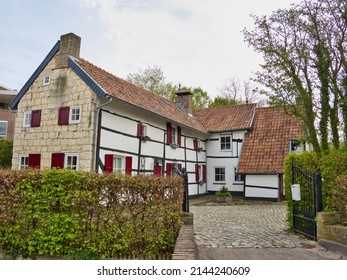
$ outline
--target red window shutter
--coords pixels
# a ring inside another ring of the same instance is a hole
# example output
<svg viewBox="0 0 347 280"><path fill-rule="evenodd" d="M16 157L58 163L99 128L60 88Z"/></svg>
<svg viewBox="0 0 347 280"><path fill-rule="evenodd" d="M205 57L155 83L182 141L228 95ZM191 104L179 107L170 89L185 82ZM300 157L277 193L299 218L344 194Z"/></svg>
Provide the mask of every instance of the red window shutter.
<svg viewBox="0 0 347 280"><path fill-rule="evenodd" d="M69 114L70 108L67 106L63 107L61 107L59 108L58 117L58 125L67 125L69 122Z"/></svg>
<svg viewBox="0 0 347 280"><path fill-rule="evenodd" d="M154 168L154 175L157 176L161 176L162 170L160 165L155 165Z"/></svg>
<svg viewBox="0 0 347 280"><path fill-rule="evenodd" d="M172 164L170 163L166 163L166 174L167 176L171 176L172 172Z"/></svg>
<svg viewBox="0 0 347 280"><path fill-rule="evenodd" d="M203 166L203 181L206 182L207 180L207 171L205 163Z"/></svg>
<svg viewBox="0 0 347 280"><path fill-rule="evenodd" d="M182 172L182 164L180 163L179 162L177 166L179 171Z"/></svg>
<svg viewBox="0 0 347 280"><path fill-rule="evenodd" d="M64 168L64 153L54 153L52 154L51 163L51 168L62 168L60 169Z"/></svg>
<svg viewBox="0 0 347 280"><path fill-rule="evenodd" d="M38 169L40 168L41 154L29 154L28 161L28 166L32 168L36 168Z"/></svg>
<svg viewBox="0 0 347 280"><path fill-rule="evenodd" d="M170 145L172 144L172 127L171 123L167 123L167 144Z"/></svg>
<svg viewBox="0 0 347 280"><path fill-rule="evenodd" d="M144 136L143 133L143 127L144 129L143 124L139 123L137 125L137 137L143 137Z"/></svg>
<svg viewBox="0 0 347 280"><path fill-rule="evenodd" d="M180 147L181 145L181 127L177 127L177 143Z"/></svg>
<svg viewBox="0 0 347 280"><path fill-rule="evenodd" d="M199 166L197 163L195 166L195 172L196 182L198 183L200 181Z"/></svg>
<svg viewBox="0 0 347 280"><path fill-rule="evenodd" d="M34 110L32 111L31 120L31 127L38 127L40 126L41 116L41 110Z"/></svg>
<svg viewBox="0 0 347 280"><path fill-rule="evenodd" d="M104 172L108 173L112 173L113 171L113 155L111 154L105 154L105 159Z"/></svg>
<svg viewBox="0 0 347 280"><path fill-rule="evenodd" d="M132 173L132 158L131 156L127 156L125 159L126 164L125 171L126 175L131 175Z"/></svg>
<svg viewBox="0 0 347 280"><path fill-rule="evenodd" d="M195 138L193 141L194 149L195 150L197 151L198 149L198 139Z"/></svg>

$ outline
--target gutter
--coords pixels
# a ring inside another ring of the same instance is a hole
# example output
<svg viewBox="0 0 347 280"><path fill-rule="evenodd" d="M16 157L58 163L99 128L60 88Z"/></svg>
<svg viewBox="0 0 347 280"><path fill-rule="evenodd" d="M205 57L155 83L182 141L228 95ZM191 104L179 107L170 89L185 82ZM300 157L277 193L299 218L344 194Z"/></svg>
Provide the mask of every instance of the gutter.
<svg viewBox="0 0 347 280"><path fill-rule="evenodd" d="M95 167L95 172L98 172L98 170L96 170L96 144L97 136L100 137L97 134L97 119L101 108L107 105L113 101L113 98L109 96L106 96L110 99L108 101L102 104L97 105L95 109L94 120L93 134L93 138L92 147L93 147L91 165L91 170L92 172Z"/></svg>

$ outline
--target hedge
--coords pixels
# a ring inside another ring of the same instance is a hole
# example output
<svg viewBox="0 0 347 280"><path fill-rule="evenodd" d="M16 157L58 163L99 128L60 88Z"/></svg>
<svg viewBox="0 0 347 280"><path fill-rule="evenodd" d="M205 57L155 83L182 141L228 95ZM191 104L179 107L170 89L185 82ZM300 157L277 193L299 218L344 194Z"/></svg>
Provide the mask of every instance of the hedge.
<svg viewBox="0 0 347 280"><path fill-rule="evenodd" d="M177 176L167 178L141 175L131 176L108 174L98 174L67 170L57 170L53 169L41 172L34 170L14 171L4 170L0 171L0 245L5 251L14 255L21 255L25 257L34 257L39 255L62 256L70 256L70 258L111 258L116 255L122 254L133 255L144 254L150 258L155 258L158 254L172 252L174 247L180 224L181 207L183 198L183 182L181 177Z"/></svg>
<svg viewBox="0 0 347 280"><path fill-rule="evenodd" d="M343 190L343 180L337 179L342 176L347 176L347 153L346 149L342 149L338 150L331 150L328 154L324 155L319 158L314 152L305 152L298 154L293 153L288 155L285 161L285 196L288 203L288 210L287 219L290 230L292 228L292 200L291 193L292 173L292 169L291 167L293 162L305 170L311 172L315 172L319 169L321 173L323 184L322 194L323 196L323 207L324 211L341 211L342 208L341 203L341 197L337 195L341 192L342 198L344 194Z"/></svg>
<svg viewBox="0 0 347 280"><path fill-rule="evenodd" d="M0 139L0 168L10 168L11 166L12 157L13 145L13 141L4 139Z"/></svg>

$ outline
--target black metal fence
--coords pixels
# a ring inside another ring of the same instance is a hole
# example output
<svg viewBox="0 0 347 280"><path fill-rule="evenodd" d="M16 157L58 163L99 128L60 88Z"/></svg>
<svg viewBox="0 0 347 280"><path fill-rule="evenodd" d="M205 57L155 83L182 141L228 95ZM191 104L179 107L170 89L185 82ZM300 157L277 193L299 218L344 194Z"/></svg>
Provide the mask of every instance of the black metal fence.
<svg viewBox="0 0 347 280"><path fill-rule="evenodd" d="M322 211L322 181L320 171L312 172L307 171L293 163L292 166L292 184L300 184L300 200L293 201L293 228L295 232L302 234L314 240L318 239L317 238L316 227L316 221L315 220L317 212Z"/></svg>

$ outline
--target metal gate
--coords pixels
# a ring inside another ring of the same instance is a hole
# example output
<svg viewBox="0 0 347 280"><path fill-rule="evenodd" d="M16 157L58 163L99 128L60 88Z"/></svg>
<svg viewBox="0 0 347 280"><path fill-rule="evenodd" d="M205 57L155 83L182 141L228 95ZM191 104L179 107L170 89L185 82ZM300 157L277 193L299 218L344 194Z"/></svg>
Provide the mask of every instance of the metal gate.
<svg viewBox="0 0 347 280"><path fill-rule="evenodd" d="M315 172L309 172L304 170L298 166L293 163L292 166L292 184L300 184L300 200L296 201L293 200L293 228L295 232L302 234L316 241L317 240L316 225L316 213L322 210L322 183L321 176L319 170Z"/></svg>

